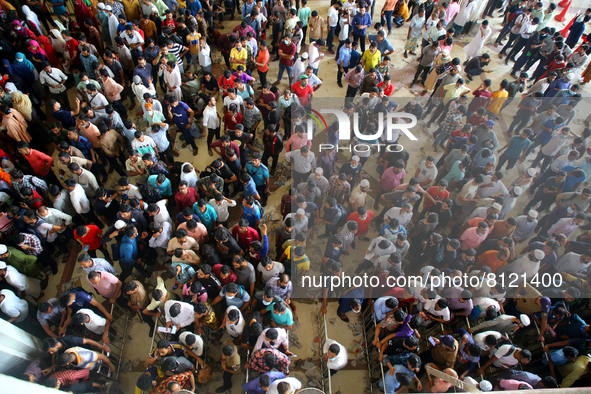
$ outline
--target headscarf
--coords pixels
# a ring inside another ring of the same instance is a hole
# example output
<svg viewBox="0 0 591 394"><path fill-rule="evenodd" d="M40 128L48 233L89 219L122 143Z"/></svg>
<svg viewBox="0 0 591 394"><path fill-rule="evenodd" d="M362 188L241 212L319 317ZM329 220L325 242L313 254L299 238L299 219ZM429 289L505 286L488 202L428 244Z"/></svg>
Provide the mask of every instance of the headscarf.
<svg viewBox="0 0 591 394"><path fill-rule="evenodd" d="M4 115L2 123L3 128L7 131L7 135L18 142L21 141L30 142L32 139L30 135L27 131L27 124L22 114L15 109L11 109L8 115Z"/></svg>
<svg viewBox="0 0 591 394"><path fill-rule="evenodd" d="M23 94L19 92L11 93L13 104L13 108L19 111L24 117L28 121L32 121L32 110L33 110L31 101L28 95Z"/></svg>
<svg viewBox="0 0 591 394"><path fill-rule="evenodd" d="M89 30L83 22L86 18L91 19L95 27L96 26L100 26L95 16L91 11L89 7L81 0L74 0L74 11L76 19L79 23L81 29L88 38L90 34Z"/></svg>
<svg viewBox="0 0 591 394"><path fill-rule="evenodd" d="M24 54L20 52L17 52L15 58L13 65L23 65L28 67L32 72L36 71L35 67L34 66L30 60L28 60ZM20 57L21 61L18 60Z"/></svg>
<svg viewBox="0 0 591 394"><path fill-rule="evenodd" d="M27 84L32 85L35 81L35 75L27 66L23 65L10 64L10 62L6 59L0 60L0 71L4 74L8 74L12 76L16 76L23 80Z"/></svg>
<svg viewBox="0 0 591 394"><path fill-rule="evenodd" d="M30 37L35 37L34 33L29 29L25 26L18 20L14 20L12 23L13 29L16 34L19 38L24 39Z"/></svg>
<svg viewBox="0 0 591 394"><path fill-rule="evenodd" d="M10 94L12 98L12 94L15 92L21 92L16 86L13 82L6 82L4 87L5 91L6 94Z"/></svg>
<svg viewBox="0 0 591 394"><path fill-rule="evenodd" d="M51 42L48 37L44 36L39 36L39 41L41 45L42 50L44 50L48 59L49 63L54 67L60 66L59 65L59 60L58 60L56 52L51 43Z"/></svg>
<svg viewBox="0 0 591 394"><path fill-rule="evenodd" d="M37 16L27 5L22 5L22 9L24 16L29 23L35 27L35 31L40 35L44 34L43 33L42 30L42 26Z"/></svg>
<svg viewBox="0 0 591 394"><path fill-rule="evenodd" d="M31 40L29 43L28 51L32 53L33 54L37 54L39 53L44 56L48 59L49 58L46 52L42 49L40 43L34 40ZM33 50L31 49L31 46L35 47L37 49Z"/></svg>

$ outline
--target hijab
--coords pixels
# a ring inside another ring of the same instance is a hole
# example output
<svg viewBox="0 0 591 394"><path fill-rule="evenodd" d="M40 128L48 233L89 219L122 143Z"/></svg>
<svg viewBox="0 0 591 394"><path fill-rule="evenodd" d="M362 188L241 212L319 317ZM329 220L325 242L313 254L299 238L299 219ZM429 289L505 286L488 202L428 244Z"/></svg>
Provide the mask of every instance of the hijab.
<svg viewBox="0 0 591 394"><path fill-rule="evenodd" d="M12 64L6 59L0 60L0 71L4 74L8 74L13 77L15 76L23 80L27 84L33 85L35 81L35 76L33 72L25 65L21 64Z"/></svg>
<svg viewBox="0 0 591 394"><path fill-rule="evenodd" d="M14 20L12 23L13 29L17 36L22 39L29 37L33 35L31 31L18 20Z"/></svg>
<svg viewBox="0 0 591 394"><path fill-rule="evenodd" d="M13 108L19 111L24 117L28 121L32 121L32 104L30 99L28 95L23 94L18 92L11 93L13 104Z"/></svg>
<svg viewBox="0 0 591 394"><path fill-rule="evenodd" d="M36 70L34 66L30 60L28 60L24 54L20 52L17 52L15 58L13 65L23 65L27 67L33 72ZM19 62L19 58L21 59Z"/></svg>
<svg viewBox="0 0 591 394"><path fill-rule="evenodd" d="M43 35L41 24L36 14L33 12L31 10L27 5L22 5L22 9L24 16L28 22L32 25L33 25L34 29L39 35Z"/></svg>
<svg viewBox="0 0 591 394"><path fill-rule="evenodd" d="M47 57L50 64L54 67L60 66L59 65L59 63L56 52L51 43L48 37L44 36L39 36L39 40L42 50L45 51Z"/></svg>
<svg viewBox="0 0 591 394"><path fill-rule="evenodd" d="M29 45L28 49L33 55L38 54L45 56L45 58L48 58L48 56L46 52L42 49L40 43L34 40L29 41ZM32 46L37 49L31 49L31 45Z"/></svg>

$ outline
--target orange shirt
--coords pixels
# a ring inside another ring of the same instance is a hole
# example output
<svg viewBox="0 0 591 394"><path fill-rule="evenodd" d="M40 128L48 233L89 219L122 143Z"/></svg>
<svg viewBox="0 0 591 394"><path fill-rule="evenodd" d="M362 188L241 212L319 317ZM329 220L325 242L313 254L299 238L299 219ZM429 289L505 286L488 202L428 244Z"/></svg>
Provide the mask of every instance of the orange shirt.
<svg viewBox="0 0 591 394"><path fill-rule="evenodd" d="M268 63L270 59L270 55L268 49L266 50L260 50L258 54L258 56L256 62L264 64L264 67L257 66L258 71L262 72L266 72L269 68Z"/></svg>
<svg viewBox="0 0 591 394"><path fill-rule="evenodd" d="M50 168L54 163L54 159L51 157L41 152L34 149L30 149L30 154L24 158L28 161L36 175L42 177L47 176L50 170Z"/></svg>
<svg viewBox="0 0 591 394"><path fill-rule="evenodd" d="M480 263L479 267L485 266L489 267L493 273L506 263L507 260L499 260L496 256L498 252L497 250L490 250L481 254L478 258L479 263Z"/></svg>

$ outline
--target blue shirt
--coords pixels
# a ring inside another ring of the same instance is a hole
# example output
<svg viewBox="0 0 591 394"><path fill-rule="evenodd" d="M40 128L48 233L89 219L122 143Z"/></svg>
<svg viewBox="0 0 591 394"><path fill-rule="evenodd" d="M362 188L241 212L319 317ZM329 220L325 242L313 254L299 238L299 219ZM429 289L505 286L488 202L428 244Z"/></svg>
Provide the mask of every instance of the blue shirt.
<svg viewBox="0 0 591 394"><path fill-rule="evenodd" d="M199 0L196 0L192 2L189 0L187 0L186 3L187 8L191 13L192 16L196 16L199 10L203 9Z"/></svg>
<svg viewBox="0 0 591 394"><path fill-rule="evenodd" d="M532 142L528 138L524 140L521 139L520 136L515 136L509 141L510 145L503 154L509 158L515 159L519 158L524 149L526 149L530 146Z"/></svg>
<svg viewBox="0 0 591 394"><path fill-rule="evenodd" d="M171 183L169 179L167 177L166 180L161 184L163 185L158 185L156 181L158 175L150 175L147 182L154 186L159 190L162 197L167 197L172 195Z"/></svg>
<svg viewBox="0 0 591 394"><path fill-rule="evenodd" d="M259 193L258 192L256 189L256 185L253 178L251 176L251 180L248 183L244 185L244 197L251 196L255 196Z"/></svg>
<svg viewBox="0 0 591 394"><path fill-rule="evenodd" d="M75 141L70 139L70 144L80 150L87 160L92 160L91 151L93 149L92 145L87 138L80 135L79 136L78 140Z"/></svg>
<svg viewBox="0 0 591 394"><path fill-rule="evenodd" d="M250 161L246 166L247 172L252 178L256 186L266 186L266 181L269 177L269 173L268 168L261 163L259 167L255 167Z"/></svg>
<svg viewBox="0 0 591 394"><path fill-rule="evenodd" d="M72 309L73 315L79 310L83 308L89 307L91 302L93 298L90 294L84 291L77 291L73 290L65 293L65 294L69 294L74 293L75 295L75 300L70 306Z"/></svg>
<svg viewBox="0 0 591 394"><path fill-rule="evenodd" d="M339 58L338 63L343 65L342 66L345 68L349 66L349 63L351 58L351 54L352 50L344 45L343 45L339 51Z"/></svg>
<svg viewBox="0 0 591 394"><path fill-rule="evenodd" d="M393 309L388 308L385 304L385 302L389 299L395 297L385 296L387 297L382 297L378 299L374 302L374 313L375 317L378 322L384 319L385 318L387 313L392 311Z"/></svg>
<svg viewBox="0 0 591 394"><path fill-rule="evenodd" d="M171 111L175 123L179 128L183 128L187 125L189 120L188 113L189 106L182 101L178 101L178 105L175 107L171 106Z"/></svg>
<svg viewBox="0 0 591 394"><path fill-rule="evenodd" d="M384 373L384 382L380 381L379 383L379 387L383 386L385 381L385 391L384 389L385 394L393 394L400 388L401 384L397 381L396 376L396 372L394 376L393 377L390 373L386 373L385 375Z"/></svg>
<svg viewBox="0 0 591 394"><path fill-rule="evenodd" d="M582 177L578 177L578 178L573 175L569 176L567 176L564 183L563 192L571 192L576 184L580 182L582 183L586 180L587 176L584 172ZM576 169L577 169L581 167L570 165L568 165L561 169L567 172L567 174L568 174Z"/></svg>
<svg viewBox="0 0 591 394"><path fill-rule="evenodd" d="M248 394L265 394L268 392L262 390L259 385L259 381L261 376L265 375L269 376L271 384L278 379L282 379L286 377L284 373L276 371L269 371L250 381L242 385L242 389Z"/></svg>
<svg viewBox="0 0 591 394"><path fill-rule="evenodd" d="M261 218L260 210L256 204L251 208L246 207L248 206L243 206L243 215L242 217L247 220L248 220L250 228L251 227L256 228L257 226L256 222L260 220Z"/></svg>
<svg viewBox="0 0 591 394"><path fill-rule="evenodd" d="M249 18L251 13L253 9L253 8L256 4L253 0L253 3L249 5L245 2L241 8L242 12L242 19L246 19L248 16Z"/></svg>
<svg viewBox="0 0 591 394"><path fill-rule="evenodd" d="M381 59L383 59L384 55L384 53L391 51L394 49L385 37L380 43L377 39L377 34L375 35L369 35L370 42L373 41L377 42L378 47L377 47L381 54Z"/></svg>
<svg viewBox="0 0 591 394"><path fill-rule="evenodd" d="M370 15L366 12L363 16L359 13L356 14L353 19L351 23L353 27L353 34L357 36L365 36L366 32L366 28L360 29L356 26L362 25L371 26L372 24L372 20Z"/></svg>
<svg viewBox="0 0 591 394"><path fill-rule="evenodd" d="M224 297L226 302L226 307L235 306L240 309L244 304L250 301L250 296L243 286L238 285L239 289L234 298L230 299L226 295L226 286L223 287L218 296Z"/></svg>
<svg viewBox="0 0 591 394"><path fill-rule="evenodd" d="M349 68L353 68L354 67L360 63L361 55L355 50L351 50L351 52L349 64Z"/></svg>
<svg viewBox="0 0 591 394"><path fill-rule="evenodd" d="M67 129L71 127L76 127L76 123L75 118L71 115L71 111L66 111L62 109L59 110L54 112L52 110L52 116L57 120L62 123L63 127Z"/></svg>
<svg viewBox="0 0 591 394"><path fill-rule="evenodd" d="M193 210L199 217L201 221L206 227L208 231L212 231L214 225L217 218L217 213L213 207L206 203L206 210L204 214L199 210L198 203L193 204Z"/></svg>
<svg viewBox="0 0 591 394"><path fill-rule="evenodd" d="M54 13L59 16L65 13L66 13L66 9L64 5L59 5L61 6L52 6ZM56 4L60 2L62 2L62 0L51 0L49 1L53 4Z"/></svg>
<svg viewBox="0 0 591 394"><path fill-rule="evenodd" d="M127 236L123 236L122 240L120 244L120 264L128 264L133 266L137 260L138 252L138 248L136 238L132 239Z"/></svg>

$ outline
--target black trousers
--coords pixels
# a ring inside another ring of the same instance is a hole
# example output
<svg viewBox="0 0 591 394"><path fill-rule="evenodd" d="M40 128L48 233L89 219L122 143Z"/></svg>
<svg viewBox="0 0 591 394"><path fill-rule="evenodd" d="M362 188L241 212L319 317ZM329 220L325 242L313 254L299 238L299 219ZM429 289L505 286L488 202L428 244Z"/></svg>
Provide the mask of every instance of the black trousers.
<svg viewBox="0 0 591 394"><path fill-rule="evenodd" d="M267 76L268 70L264 72L262 72L259 70L257 70L258 72L261 84L263 87L267 82Z"/></svg>
<svg viewBox="0 0 591 394"><path fill-rule="evenodd" d="M340 67L338 67L337 78L338 83L342 83L342 78L343 74L346 74L349 70L349 68L347 67L343 67L344 72L340 70Z"/></svg>
<svg viewBox="0 0 591 394"><path fill-rule="evenodd" d="M518 40L516 41L508 55L509 60L510 59L514 59L517 54L524 48L527 41L527 39L522 37L523 36L519 36Z"/></svg>
<svg viewBox="0 0 591 394"><path fill-rule="evenodd" d="M432 65L428 66L423 66L419 64L412 83L416 83L421 76L422 74L421 83L422 84L424 84L426 79L431 71L432 69Z"/></svg>
<svg viewBox="0 0 591 394"><path fill-rule="evenodd" d="M266 191L266 185L261 185L263 186L257 186L256 188L261 198L261 203L263 207L266 206L268 197L268 195Z"/></svg>
<svg viewBox="0 0 591 394"><path fill-rule="evenodd" d="M502 49L500 53L504 55L506 54L507 49L511 48L511 47L517 38L521 37L520 36L519 34L514 34L511 32L508 40L504 47Z"/></svg>
<svg viewBox="0 0 591 394"><path fill-rule="evenodd" d="M80 215L83 217L92 224L94 224L100 228L104 228L104 224L103 223L96 215L93 210L91 210L87 213L81 213Z"/></svg>
<svg viewBox="0 0 591 394"><path fill-rule="evenodd" d="M111 157L107 156L107 162L108 160L110 166L121 176L126 176L126 174L124 170L120 166L116 156Z"/></svg>
<svg viewBox="0 0 591 394"><path fill-rule="evenodd" d="M264 150L262 157L262 161L261 159L262 164L269 168L268 163L270 157L273 161L273 163L270 169L270 174L274 176L279 158L279 154L272 155Z"/></svg>
<svg viewBox="0 0 591 394"><path fill-rule="evenodd" d="M220 138L220 127L219 127L215 129L208 129L207 141L208 147L213 141L214 135L218 141Z"/></svg>
<svg viewBox="0 0 591 394"><path fill-rule="evenodd" d="M106 260L110 260L110 255L105 246L106 245L101 245L100 247L94 250L90 250L86 252L93 258L97 258L97 255L96 250L100 250L103 254L104 255Z"/></svg>

